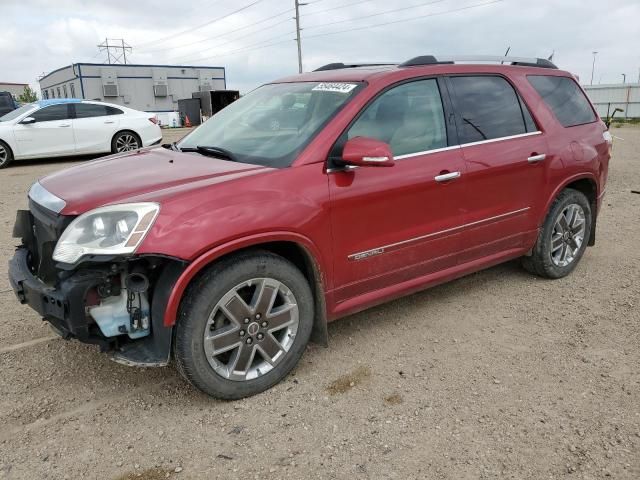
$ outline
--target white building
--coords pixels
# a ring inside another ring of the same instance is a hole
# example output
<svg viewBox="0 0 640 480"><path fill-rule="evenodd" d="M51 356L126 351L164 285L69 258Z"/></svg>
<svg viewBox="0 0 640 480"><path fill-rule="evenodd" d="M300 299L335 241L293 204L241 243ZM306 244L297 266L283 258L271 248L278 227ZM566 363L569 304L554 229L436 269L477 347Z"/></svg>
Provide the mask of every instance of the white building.
<svg viewBox="0 0 640 480"><path fill-rule="evenodd" d="M594 105L599 115L604 118L609 114L613 113L615 108L620 108L623 112L616 115L616 118L640 118L640 83L633 84L619 84L587 85L583 87Z"/></svg>
<svg viewBox="0 0 640 480"><path fill-rule="evenodd" d="M169 112L178 110L178 99L191 98L193 92L226 88L225 67L158 65L76 63L56 70L41 78L39 82L43 99L60 98L74 98L103 101L126 106L134 109L151 112Z"/></svg>

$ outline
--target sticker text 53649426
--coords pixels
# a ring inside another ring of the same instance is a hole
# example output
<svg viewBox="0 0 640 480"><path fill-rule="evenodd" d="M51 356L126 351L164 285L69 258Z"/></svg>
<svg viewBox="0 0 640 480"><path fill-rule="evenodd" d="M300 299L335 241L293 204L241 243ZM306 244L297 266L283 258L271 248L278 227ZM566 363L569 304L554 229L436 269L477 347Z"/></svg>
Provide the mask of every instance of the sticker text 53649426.
<svg viewBox="0 0 640 480"><path fill-rule="evenodd" d="M345 83L320 83L311 90L316 91L336 92L341 93L350 93L353 89L357 87L357 84Z"/></svg>

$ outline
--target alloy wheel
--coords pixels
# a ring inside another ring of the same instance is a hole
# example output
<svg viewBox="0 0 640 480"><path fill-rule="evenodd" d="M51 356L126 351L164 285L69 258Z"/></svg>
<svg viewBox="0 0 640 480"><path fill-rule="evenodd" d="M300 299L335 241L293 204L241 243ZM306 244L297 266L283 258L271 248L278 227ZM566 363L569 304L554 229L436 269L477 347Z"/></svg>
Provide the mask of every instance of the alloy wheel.
<svg viewBox="0 0 640 480"><path fill-rule="evenodd" d="M226 293L214 307L208 319L204 333L204 348L207 359L214 371L224 378L237 381L251 380L266 374L282 361L293 344L299 324L299 311L296 299L290 289L281 282L272 278L253 278L236 286Z"/></svg>
<svg viewBox="0 0 640 480"><path fill-rule="evenodd" d="M556 266L565 267L572 263L578 254L584 241L586 229L585 213L582 207L577 204L571 204L566 206L558 216L553 228L551 240L551 259Z"/></svg>
<svg viewBox="0 0 640 480"><path fill-rule="evenodd" d="M123 152L132 151L138 149L139 147L137 138L131 134L121 134L116 141L116 151L119 153Z"/></svg>
<svg viewBox="0 0 640 480"><path fill-rule="evenodd" d="M0 145L0 166L4 165L7 162L9 153L8 152L6 148L2 145Z"/></svg>

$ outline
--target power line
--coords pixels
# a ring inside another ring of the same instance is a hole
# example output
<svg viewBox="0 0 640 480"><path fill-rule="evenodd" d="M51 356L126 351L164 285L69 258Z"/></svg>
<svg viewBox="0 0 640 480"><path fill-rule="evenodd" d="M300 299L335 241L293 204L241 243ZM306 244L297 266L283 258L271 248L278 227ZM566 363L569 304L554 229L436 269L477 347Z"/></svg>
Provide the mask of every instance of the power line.
<svg viewBox="0 0 640 480"><path fill-rule="evenodd" d="M359 0L357 1L337 6L315 11L309 12L305 14L306 17L326 12L344 8L372 1L373 0ZM314 2L309 2L312 3L316 3Z"/></svg>
<svg viewBox="0 0 640 480"><path fill-rule="evenodd" d="M263 23L283 15L289 13L294 9L290 8L276 14L256 22L234 29L223 34L217 34L217 35L188 43L168 47L170 49L175 49L182 48L202 43L207 41L225 37L229 35L237 32ZM287 18L283 22L279 22L259 30L255 30L244 36L238 37L228 42L223 43L222 45L253 34L263 30L280 24L291 19ZM150 50L144 50L145 53L150 53L160 51L166 51L167 47Z"/></svg>
<svg viewBox="0 0 640 480"><path fill-rule="evenodd" d="M314 38L348 32L361 30L393 24L403 23L425 18L449 14L476 8L487 6L505 1L503 0L493 0L488 2L474 4L459 8L402 19L370 25L359 27L354 27L347 29L311 35L302 38ZM231 55L265 48L291 42L288 38L287 40L263 44L261 42L228 52L214 55L199 59L195 59L190 61L198 62ZM295 34L293 32L263 40L264 43L286 35L290 35Z"/></svg>
<svg viewBox="0 0 640 480"><path fill-rule="evenodd" d="M313 25L304 29L309 30L331 25L351 22L358 21L364 19L398 12L428 6L439 3L441 3L448 0L433 0L415 5L408 6L376 13L349 19L335 21L322 24Z"/></svg>
<svg viewBox="0 0 640 480"><path fill-rule="evenodd" d="M268 46L291 42L292 39L288 39L283 41L261 45L265 42L268 42L284 36L288 36L295 35L295 32L288 32L283 34L268 38L256 43L248 45L239 49L234 50L221 54L217 54L212 56L201 58L194 58L187 60L183 60L184 63L199 62L223 56L231 55L231 54L263 48Z"/></svg>
<svg viewBox="0 0 640 480"><path fill-rule="evenodd" d="M291 21L290 17L283 20L267 26L263 28L250 32L249 33L235 38L219 44L208 46L207 49L209 51L222 46L227 45L236 41L253 35L262 31L270 29L278 25ZM180 56L168 57L168 60L172 60L182 61L181 59L190 57L191 55L182 55ZM291 33L287 33L288 36ZM283 35L279 35L277 38ZM216 36L212 38L217 38Z"/></svg>
<svg viewBox="0 0 640 480"><path fill-rule="evenodd" d="M347 29L305 36L304 38L314 38L338 34L347 32L363 30L376 27L412 21L429 17L438 16L457 12L490 5L502 2L505 0L493 0L488 2L470 5L455 9L448 10L441 12L437 12L424 15L416 16L410 18L397 20L359 27L355 27Z"/></svg>
<svg viewBox="0 0 640 480"><path fill-rule="evenodd" d="M217 22L249 8L263 1L264 0L256 0L251 3L247 5L222 16L206 22L197 26L187 29L177 33L148 42L143 43L137 46L136 48L140 49L141 46L164 42L165 41L187 33L191 33L194 31Z"/></svg>

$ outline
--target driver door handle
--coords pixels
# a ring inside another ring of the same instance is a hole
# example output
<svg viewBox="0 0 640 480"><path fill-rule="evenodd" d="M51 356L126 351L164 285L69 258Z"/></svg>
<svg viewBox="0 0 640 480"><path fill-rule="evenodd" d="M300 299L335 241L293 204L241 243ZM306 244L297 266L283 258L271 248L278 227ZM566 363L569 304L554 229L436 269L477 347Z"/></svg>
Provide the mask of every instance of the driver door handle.
<svg viewBox="0 0 640 480"><path fill-rule="evenodd" d="M461 171L457 171L455 172L441 173L441 174L434 177L435 181L438 182L444 182L456 179L460 177L461 175Z"/></svg>
<svg viewBox="0 0 640 480"><path fill-rule="evenodd" d="M529 164L530 163L535 163L543 161L546 159L546 154L535 154L527 158Z"/></svg>
<svg viewBox="0 0 640 480"><path fill-rule="evenodd" d="M69 127L72 125L68 124L59 124L58 127L63 128Z"/></svg>

